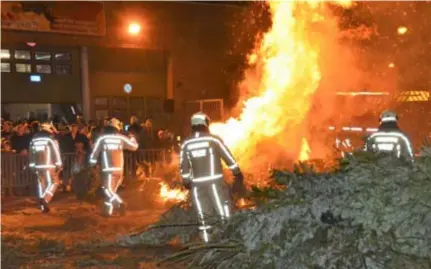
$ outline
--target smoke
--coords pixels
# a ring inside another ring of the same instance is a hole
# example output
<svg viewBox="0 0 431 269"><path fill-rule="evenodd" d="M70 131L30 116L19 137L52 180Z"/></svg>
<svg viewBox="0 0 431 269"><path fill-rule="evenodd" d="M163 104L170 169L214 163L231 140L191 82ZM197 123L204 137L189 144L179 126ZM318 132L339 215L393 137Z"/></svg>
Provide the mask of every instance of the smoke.
<svg viewBox="0 0 431 269"><path fill-rule="evenodd" d="M325 158L332 153L333 145L333 138L328 131L328 126L335 126L339 127L357 123L358 119L368 114L373 118L389 105L389 99L384 100L379 97L356 98L337 96L337 92L359 92L368 91L393 93L396 89L396 72L388 68L388 62L383 53L375 54L367 50L367 44L371 43L379 34L374 24L364 24L357 20L351 21L347 27L341 28L347 18L337 13L327 5L325 12L326 16L324 22L316 25L315 36L315 42L319 42L320 51L319 58L320 70L323 76L318 89L313 99L313 105L308 118L308 137L311 141L312 154L313 158ZM365 120L361 123L373 124L375 126L359 126L363 127L375 127L378 121L376 117L374 121ZM354 12L356 7L352 7L350 12Z"/></svg>

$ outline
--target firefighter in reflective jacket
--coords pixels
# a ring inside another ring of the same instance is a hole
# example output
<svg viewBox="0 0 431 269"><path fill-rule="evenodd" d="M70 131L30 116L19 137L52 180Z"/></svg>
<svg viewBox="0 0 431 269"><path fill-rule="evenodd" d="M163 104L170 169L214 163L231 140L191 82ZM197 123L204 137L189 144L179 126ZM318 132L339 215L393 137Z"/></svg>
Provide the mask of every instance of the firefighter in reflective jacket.
<svg viewBox="0 0 431 269"><path fill-rule="evenodd" d="M386 111L381 114L380 120L380 125L377 132L371 134L368 138L365 146L365 150L371 152L385 152L391 154L393 154L399 158L402 157L409 161L413 161L413 155L411 143L407 136L401 131L397 124L398 118L395 112Z"/></svg>
<svg viewBox="0 0 431 269"><path fill-rule="evenodd" d="M244 189L243 180L243 176L234 158L221 139L209 133L209 117L202 113L196 113L191 117L192 132L192 136L186 139L181 146L180 157L180 171L185 187L191 190L192 201L195 209L198 214L200 236L206 242L210 241L212 219L226 221L230 216L231 205L230 196L226 193L226 189L224 185L222 165L221 160L225 162L234 175L235 179L233 191L236 192Z"/></svg>
<svg viewBox="0 0 431 269"><path fill-rule="evenodd" d="M59 177L59 173L62 167L62 162L58 143L53 136L56 132L54 126L50 123L42 123L40 126L40 131L36 133L30 143L29 152L29 166L36 174L38 179L39 201L42 213L48 213L50 209L49 209L48 204L51 200L60 182Z"/></svg>
<svg viewBox="0 0 431 269"><path fill-rule="evenodd" d="M124 164L123 151L124 149L132 151L137 151L138 145L134 137L128 137L120 133L122 129L121 123L117 118L112 118L104 129L103 135L99 137L95 144L93 151L90 156L90 164L95 166L100 156L101 176L103 186L102 186L104 194L104 202L102 214L105 216L109 216L113 214L114 206L119 209L119 214L124 215L125 213L125 205L122 200L116 192L119 186L121 185L123 177L123 168Z"/></svg>

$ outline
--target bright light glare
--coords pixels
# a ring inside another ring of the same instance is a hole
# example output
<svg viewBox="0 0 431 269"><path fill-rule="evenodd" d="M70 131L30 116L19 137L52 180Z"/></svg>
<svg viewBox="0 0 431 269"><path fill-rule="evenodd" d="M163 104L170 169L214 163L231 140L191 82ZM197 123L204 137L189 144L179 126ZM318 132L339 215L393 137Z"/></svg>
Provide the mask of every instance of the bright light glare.
<svg viewBox="0 0 431 269"><path fill-rule="evenodd" d="M30 77L30 81L33 82L41 82L41 76L39 75L31 75Z"/></svg>
<svg viewBox="0 0 431 269"><path fill-rule="evenodd" d="M140 31L141 30L141 26L137 23L131 23L128 28L128 32L133 35L137 35Z"/></svg>
<svg viewBox="0 0 431 269"><path fill-rule="evenodd" d="M389 63L388 66L390 68L394 68L395 66L395 64L393 63Z"/></svg>
<svg viewBox="0 0 431 269"><path fill-rule="evenodd" d="M407 27L403 26L399 26L401 27L398 27L397 31L399 35L404 35L407 31L408 30Z"/></svg>

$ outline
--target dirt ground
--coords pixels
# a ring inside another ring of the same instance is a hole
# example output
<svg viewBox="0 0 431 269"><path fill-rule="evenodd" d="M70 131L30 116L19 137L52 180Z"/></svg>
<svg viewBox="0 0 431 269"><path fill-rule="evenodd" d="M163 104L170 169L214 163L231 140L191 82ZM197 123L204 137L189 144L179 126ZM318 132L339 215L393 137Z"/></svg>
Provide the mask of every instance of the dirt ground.
<svg viewBox="0 0 431 269"><path fill-rule="evenodd" d="M115 216L108 218L100 216L98 204L77 201L74 195L58 193L52 203L50 214L41 214L37 207L35 198L6 199L2 204L1 227L2 243L1 252L2 268L10 269L19 268L138 268L152 269L161 268L156 265L158 259L174 252L176 248L172 246L162 247L146 247L122 248L113 244L117 235L122 235L137 231L146 225L153 223L158 220L159 216L167 209L167 205L158 204L150 206L143 204L129 204L126 217Z"/></svg>

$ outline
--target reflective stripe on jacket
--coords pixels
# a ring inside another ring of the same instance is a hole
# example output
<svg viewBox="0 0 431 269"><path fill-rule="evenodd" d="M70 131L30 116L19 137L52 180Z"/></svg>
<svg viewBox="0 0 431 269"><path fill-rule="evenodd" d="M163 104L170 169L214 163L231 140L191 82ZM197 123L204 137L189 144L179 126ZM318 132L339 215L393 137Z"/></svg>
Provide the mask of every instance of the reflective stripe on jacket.
<svg viewBox="0 0 431 269"><path fill-rule="evenodd" d="M29 154L29 166L36 169L50 169L62 166L62 161L59 148L58 142L54 139L50 137L46 136L47 137L36 137L32 139L30 143Z"/></svg>
<svg viewBox="0 0 431 269"><path fill-rule="evenodd" d="M408 137L399 131L395 130L393 131L379 131L372 134L368 138L365 146L365 150L372 152L385 152L395 154L398 158L403 157L409 160L413 160L413 153L411 143Z"/></svg>
<svg viewBox="0 0 431 269"><path fill-rule="evenodd" d="M188 138L182 143L180 154L180 171L181 175L185 181L190 180L193 182L203 182L223 178L223 170L221 161L222 159L235 175L239 172L239 168L232 154L220 138L210 134L196 132L193 137Z"/></svg>
<svg viewBox="0 0 431 269"><path fill-rule="evenodd" d="M102 172L109 172L122 171L124 163L123 152L124 149L132 151L136 151L138 147L136 140L132 136L132 139L124 135L117 133L119 134L115 134L103 135L99 137L95 144L93 151L90 156L90 163L96 164L100 155L101 157L101 166Z"/></svg>

